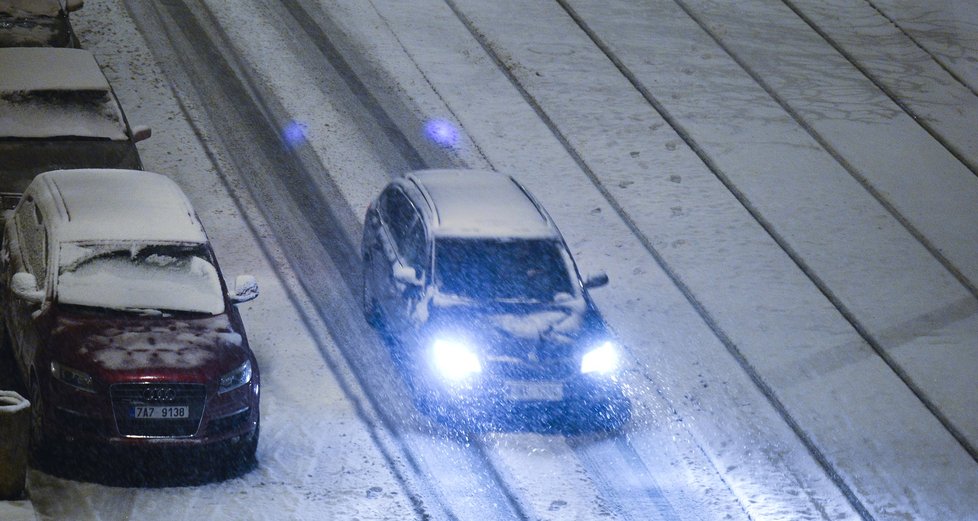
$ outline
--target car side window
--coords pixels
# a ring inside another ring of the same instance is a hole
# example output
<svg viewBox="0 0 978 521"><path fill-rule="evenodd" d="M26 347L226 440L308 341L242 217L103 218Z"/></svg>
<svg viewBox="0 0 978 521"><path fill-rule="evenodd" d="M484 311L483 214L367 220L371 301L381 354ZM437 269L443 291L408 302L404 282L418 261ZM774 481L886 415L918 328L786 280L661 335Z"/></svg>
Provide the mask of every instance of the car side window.
<svg viewBox="0 0 978 521"><path fill-rule="evenodd" d="M409 233L416 223L418 217L416 212L406 195L400 189L393 189L388 195L385 200L384 211L384 219L387 226L390 231L392 238L399 252L402 256L406 255L407 240Z"/></svg>
<svg viewBox="0 0 978 521"><path fill-rule="evenodd" d="M425 254L425 238L424 229L420 218L415 218L412 225L405 235L404 244L402 249L402 253L405 259L410 266L417 267L422 269L426 269Z"/></svg>
<svg viewBox="0 0 978 521"><path fill-rule="evenodd" d="M28 195L24 201L24 207L18 216L18 226L25 266L36 278L40 290L44 287L46 278L47 248L43 216L34 199Z"/></svg>

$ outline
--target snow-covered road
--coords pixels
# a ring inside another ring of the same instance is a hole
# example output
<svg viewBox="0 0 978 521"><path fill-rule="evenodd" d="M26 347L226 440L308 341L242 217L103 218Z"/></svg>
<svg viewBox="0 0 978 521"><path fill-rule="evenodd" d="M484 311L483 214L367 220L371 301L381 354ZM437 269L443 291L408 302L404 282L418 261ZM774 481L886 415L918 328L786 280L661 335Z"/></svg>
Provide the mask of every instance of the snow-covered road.
<svg viewBox="0 0 978 521"><path fill-rule="evenodd" d="M263 295L241 310L264 377L259 468L235 479L191 487L110 487L31 472L30 495L41 520L219 519L765 519L978 519L978 270L977 79L978 5L962 0L927 5L897 0L670 0L634 1L328 0L90 0L74 17L83 45L96 53L133 124L150 124L155 137L139 145L146 168L171 175L187 190L210 234L225 272L258 275ZM602 437L506 432L454 436L417 413L384 344L360 318L358 237L365 206L390 178L408 169L441 166L490 167L515 174L549 208L584 271L606 270L613 282L593 295L630 352L626 382L636 413L622 432ZM426 139L421 128L432 119L448 120L461 131L458 145L442 148Z"/></svg>

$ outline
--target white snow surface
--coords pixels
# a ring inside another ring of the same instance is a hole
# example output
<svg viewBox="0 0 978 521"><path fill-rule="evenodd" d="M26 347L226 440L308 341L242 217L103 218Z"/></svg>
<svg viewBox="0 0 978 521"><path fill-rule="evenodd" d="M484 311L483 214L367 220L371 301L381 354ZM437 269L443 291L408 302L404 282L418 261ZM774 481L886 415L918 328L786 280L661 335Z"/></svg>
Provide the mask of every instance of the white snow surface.
<svg viewBox="0 0 978 521"><path fill-rule="evenodd" d="M30 47L32 48L8 48L0 49L0 70L4 71L0 79L0 93L6 94L22 92L51 91L91 91L108 92L109 84L102 72L92 52L83 49Z"/></svg>

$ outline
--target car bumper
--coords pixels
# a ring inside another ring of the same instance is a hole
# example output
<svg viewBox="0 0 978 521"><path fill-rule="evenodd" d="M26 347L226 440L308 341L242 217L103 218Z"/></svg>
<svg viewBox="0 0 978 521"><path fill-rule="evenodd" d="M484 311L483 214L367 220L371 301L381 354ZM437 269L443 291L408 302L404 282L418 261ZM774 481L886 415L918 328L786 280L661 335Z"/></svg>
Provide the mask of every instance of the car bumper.
<svg viewBox="0 0 978 521"><path fill-rule="evenodd" d="M198 406L190 407L191 416L180 429L168 427L171 420L145 420L135 427L133 421L125 416L130 404L127 399L111 391L91 393L76 389L53 380L44 396L44 435L47 440L101 445L113 447L142 447L153 446L198 447L243 441L256 432L259 419L259 388L256 382L223 394L214 393L203 386ZM143 428L147 422L156 423L148 429Z"/></svg>
<svg viewBox="0 0 978 521"><path fill-rule="evenodd" d="M630 419L631 406L616 378L582 375L560 380L510 380L489 375L458 384L449 384L432 377L426 378L425 387L417 390L418 404L422 411L456 424L461 423L471 426L490 425L506 428L574 429L579 428L618 428Z"/></svg>

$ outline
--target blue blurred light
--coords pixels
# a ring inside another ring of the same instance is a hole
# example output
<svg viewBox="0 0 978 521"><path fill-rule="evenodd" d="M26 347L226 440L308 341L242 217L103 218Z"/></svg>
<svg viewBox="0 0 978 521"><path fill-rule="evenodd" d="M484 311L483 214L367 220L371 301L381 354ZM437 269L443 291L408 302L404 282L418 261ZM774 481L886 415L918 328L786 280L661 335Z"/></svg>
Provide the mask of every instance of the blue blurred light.
<svg viewBox="0 0 978 521"><path fill-rule="evenodd" d="M433 119L426 122L424 128L424 133L427 138L440 146L447 148L455 148L459 140L459 132L452 122L442 119Z"/></svg>
<svg viewBox="0 0 978 521"><path fill-rule="evenodd" d="M305 124L295 121L291 121L282 131L282 137L284 141L289 148L295 148L305 143L306 139L307 128Z"/></svg>

